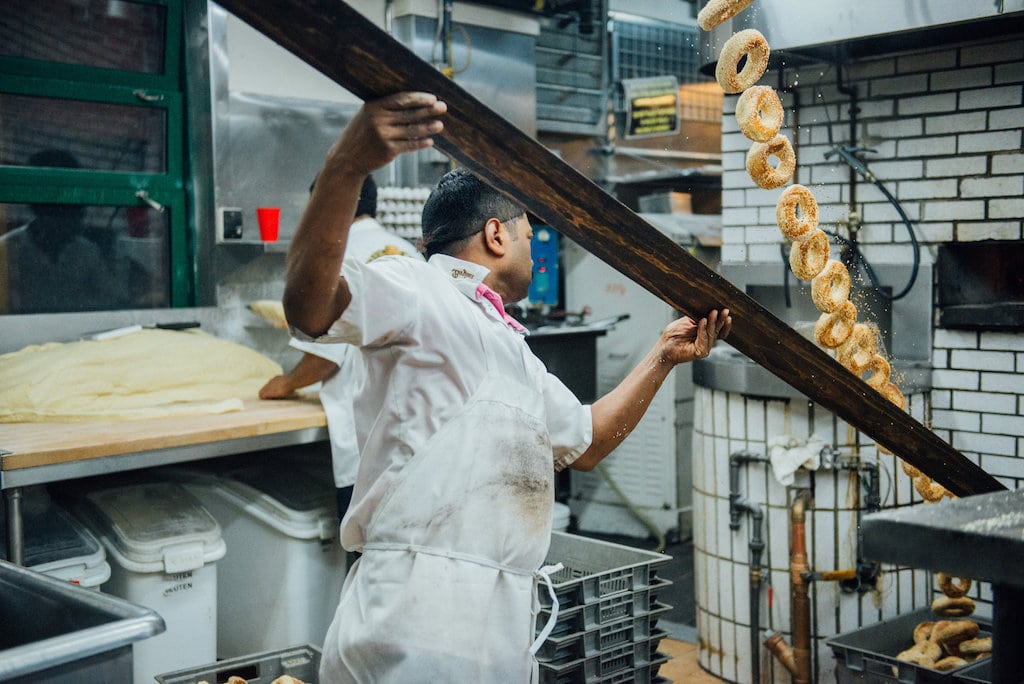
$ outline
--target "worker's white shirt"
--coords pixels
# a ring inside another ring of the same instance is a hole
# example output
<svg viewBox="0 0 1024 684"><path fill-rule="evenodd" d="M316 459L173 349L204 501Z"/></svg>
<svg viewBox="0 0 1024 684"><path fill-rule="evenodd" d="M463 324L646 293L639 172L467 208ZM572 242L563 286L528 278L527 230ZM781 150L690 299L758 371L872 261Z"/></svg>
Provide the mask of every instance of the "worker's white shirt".
<svg viewBox="0 0 1024 684"><path fill-rule="evenodd" d="M338 372L323 382L319 395L327 419L332 451L333 474L336 487L340 488L352 486L356 480L359 458L352 404L356 389L363 382L362 358L350 344L338 343L328 344L300 340L293 337L290 342L291 346L333 362L339 366ZM346 248L345 260L365 264L387 253L396 253L423 262L423 258L414 245L388 231L373 218L365 217L352 223Z"/></svg>
<svg viewBox="0 0 1024 684"><path fill-rule="evenodd" d="M343 524L343 545L352 551L362 547L366 526L385 491L408 461L452 416L457 415L490 371L501 371L538 392L544 397L545 419L552 448L552 467L558 471L571 463L589 447L592 437L591 412L532 354L522 335L511 330L491 303L477 296L477 288L489 270L479 265L437 254L427 263L396 257L383 257L368 265L346 261L342 269L354 298L343 315L319 341L345 341L362 347L366 378L355 402L356 429L362 455L353 500ZM493 458L494 454L479 454L483 458Z"/></svg>

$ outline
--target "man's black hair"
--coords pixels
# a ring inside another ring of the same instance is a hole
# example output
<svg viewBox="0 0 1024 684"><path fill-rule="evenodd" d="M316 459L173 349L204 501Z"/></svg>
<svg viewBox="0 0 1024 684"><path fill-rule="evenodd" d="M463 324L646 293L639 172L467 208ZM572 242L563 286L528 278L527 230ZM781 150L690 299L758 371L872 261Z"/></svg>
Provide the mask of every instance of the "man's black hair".
<svg viewBox="0 0 1024 684"><path fill-rule="evenodd" d="M424 205L421 222L423 235L422 247L427 258L436 253L443 252L481 231L488 220L492 218L505 222L524 214L525 210L519 205L484 183L481 179L466 169L461 168L448 172L438 183Z"/></svg>
<svg viewBox="0 0 1024 684"><path fill-rule="evenodd" d="M355 214L356 217L366 215L376 218L377 208L377 187L372 175L368 175L364 181L361 190Z"/></svg>
<svg viewBox="0 0 1024 684"><path fill-rule="evenodd" d="M355 214L356 217L367 215L375 218L377 213L377 186L372 175L368 175L362 185ZM309 187L309 192L311 195L317 181L318 176L316 176Z"/></svg>

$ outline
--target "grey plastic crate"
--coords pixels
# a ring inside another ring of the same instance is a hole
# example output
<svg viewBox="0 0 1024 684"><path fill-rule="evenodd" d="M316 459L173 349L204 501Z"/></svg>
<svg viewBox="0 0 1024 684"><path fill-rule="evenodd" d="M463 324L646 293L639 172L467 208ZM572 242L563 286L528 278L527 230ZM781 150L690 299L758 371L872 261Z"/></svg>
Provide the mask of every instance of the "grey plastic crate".
<svg viewBox="0 0 1024 684"><path fill-rule="evenodd" d="M548 639L556 639L593 630L628 619L638 623L644 623L652 633L656 628L659 618L673 607L653 600L638 600L634 597L629 595L604 602L572 608L559 612L555 626ZM550 612L542 609L537 616L537 633L546 625ZM624 602L633 612L624 615L620 609ZM642 608L648 605L653 606L648 610ZM602 615L608 619L601 621ZM610 617L613 613L617 617Z"/></svg>
<svg viewBox="0 0 1024 684"><path fill-rule="evenodd" d="M650 618L631 618L587 631L547 638L536 655L538 661L550 664L559 664L597 655L615 647L653 638L663 638L667 632L652 629Z"/></svg>
<svg viewBox="0 0 1024 684"><path fill-rule="evenodd" d="M991 657L987 657L960 669L953 677L953 681L959 684L992 684L992 661Z"/></svg>
<svg viewBox="0 0 1024 684"><path fill-rule="evenodd" d="M562 609L591 603L612 595L648 589L658 581L657 568L666 563L671 557L659 553L637 549L622 545L554 531L545 565L562 563L565 568L551 576L555 591ZM552 604L545 587L541 585L539 594L542 606L548 607Z"/></svg>
<svg viewBox="0 0 1024 684"><path fill-rule="evenodd" d="M926 607L873 625L826 640L826 644L831 648L837 660L836 676L838 684L847 684L865 682L871 684L897 682L901 684L953 684L955 674L966 670L967 666L948 672L941 672L925 667L896 660L896 655L913 645L913 628L921 622L939 619ZM991 618L975 615L970 618L979 624L981 631L979 636L989 636L991 632Z"/></svg>
<svg viewBox="0 0 1024 684"><path fill-rule="evenodd" d="M0 614L3 618L0 628L0 681L14 680L44 684L77 684L81 682L130 683L132 679L132 643L164 632L164 620L153 611L118 598L76 586L0 560Z"/></svg>
<svg viewBox="0 0 1024 684"><path fill-rule="evenodd" d="M557 666L552 666L541 663L539 669L539 684L615 684L629 682L652 682L657 676L660 666L670 659L668 655L657 651L659 638L616 648L592 657Z"/></svg>
<svg viewBox="0 0 1024 684"><path fill-rule="evenodd" d="M552 636L563 636L571 633L589 631L628 618L643 618L653 614L659 614L671 608L657 601L659 590L671 583L667 581L654 587L636 592L612 596L594 603L565 608L560 605ZM543 608L538 612L536 625L538 633L546 625L550 615L550 608Z"/></svg>
<svg viewBox="0 0 1024 684"><path fill-rule="evenodd" d="M238 676L246 680L250 684L268 684L280 676L287 675L306 682L312 682L317 680L321 653L319 649L310 645L300 645L294 647L259 653L220 661L203 666L184 669L156 676L156 681L160 684L196 684L201 681L214 682L225 682L232 676Z"/></svg>

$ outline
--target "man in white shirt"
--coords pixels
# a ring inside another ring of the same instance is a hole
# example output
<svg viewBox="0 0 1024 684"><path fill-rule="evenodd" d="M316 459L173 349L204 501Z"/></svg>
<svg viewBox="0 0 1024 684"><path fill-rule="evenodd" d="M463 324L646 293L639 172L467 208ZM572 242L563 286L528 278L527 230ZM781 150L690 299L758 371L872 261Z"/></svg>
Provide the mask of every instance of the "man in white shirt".
<svg viewBox="0 0 1024 684"><path fill-rule="evenodd" d="M300 388L322 383L319 396L326 415L331 443L333 475L337 491L339 520L344 516L351 501L359 459L352 405L354 392L362 377L361 359L353 346L343 343L318 343L291 338L290 345L304 352L302 358L288 373L271 378L259 391L260 399L283 399L291 396ZM372 175L368 175L362 184L345 254L345 260L367 263L381 256L407 256L422 261L423 257L414 245L384 228L376 219L377 207L377 187Z"/></svg>
<svg viewBox="0 0 1024 684"><path fill-rule="evenodd" d="M346 341L359 347L367 375L356 404L356 426L362 455L353 500L343 523L342 544L364 554L349 573L336 615L324 644L320 682L524 682L536 678L536 583L550 542L554 471L567 467L590 470L630 434L674 365L707 355L717 338L727 336L732 322L727 310L713 311L698 322L684 317L669 325L646 357L613 391L586 407L531 353L518 326L506 316L501 302L525 298L532 275L531 227L522 208L465 171L449 172L432 193L422 213L427 262L385 257L368 264L342 264L356 201L355 189L366 175L405 152L427 148L443 127L444 103L426 93L401 93L365 103L330 151L291 245L284 304L292 328L320 341Z"/></svg>

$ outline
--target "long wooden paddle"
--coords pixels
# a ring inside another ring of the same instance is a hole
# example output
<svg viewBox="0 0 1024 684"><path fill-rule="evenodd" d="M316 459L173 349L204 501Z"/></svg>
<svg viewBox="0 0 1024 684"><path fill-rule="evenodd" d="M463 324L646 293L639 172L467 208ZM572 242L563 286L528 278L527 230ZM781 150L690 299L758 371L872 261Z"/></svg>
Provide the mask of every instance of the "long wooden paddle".
<svg viewBox="0 0 1024 684"><path fill-rule="evenodd" d="M711 270L611 196L424 61L348 5L338 0L217 0L220 5L364 100L411 89L433 93L448 104L444 132L436 138L437 147L513 198L551 226L674 307L696 318L715 308L730 308L734 323L728 343L819 404L884 445L959 496L1006 489L1003 485L900 409L884 399L826 354L729 282Z"/></svg>

